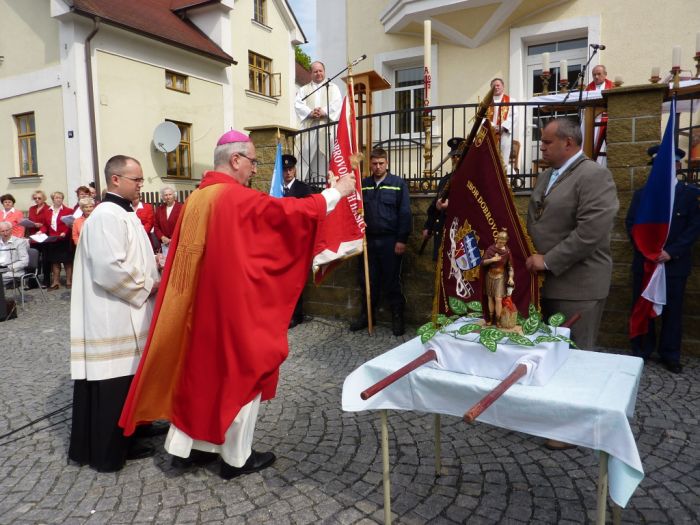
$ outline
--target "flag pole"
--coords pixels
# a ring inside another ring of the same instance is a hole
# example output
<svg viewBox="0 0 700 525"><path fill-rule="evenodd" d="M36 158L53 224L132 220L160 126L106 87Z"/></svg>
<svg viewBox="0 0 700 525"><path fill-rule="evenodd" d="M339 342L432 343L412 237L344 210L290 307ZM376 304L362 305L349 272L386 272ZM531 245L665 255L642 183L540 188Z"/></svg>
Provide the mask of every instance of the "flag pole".
<svg viewBox="0 0 700 525"><path fill-rule="evenodd" d="M463 140L458 147L459 160L450 177L447 181L441 193L436 197L444 202L448 198L452 179L466 156L469 149L475 140L484 119L486 118L488 107L492 104L494 88L491 87L485 98L480 103L477 109L473 125L469 135L466 140ZM436 322L440 304L439 305L440 289L442 284L443 254L443 247L441 242L438 262L435 271L435 284L433 301L432 318L433 322ZM443 225L443 237L444 235L444 229L447 225Z"/></svg>
<svg viewBox="0 0 700 525"><path fill-rule="evenodd" d="M363 263L364 267L366 306L367 310L368 330L368 335L373 336L374 322L371 305L371 290L369 278L369 267L367 251L367 241L366 232L363 232ZM351 102L354 107L355 102L354 95L354 81L352 73L352 65L348 65L348 81L351 99ZM356 124L353 128L353 154L358 154L358 142L357 127ZM364 207L362 207L360 211L361 216L364 217ZM371 143L371 137L369 139Z"/></svg>

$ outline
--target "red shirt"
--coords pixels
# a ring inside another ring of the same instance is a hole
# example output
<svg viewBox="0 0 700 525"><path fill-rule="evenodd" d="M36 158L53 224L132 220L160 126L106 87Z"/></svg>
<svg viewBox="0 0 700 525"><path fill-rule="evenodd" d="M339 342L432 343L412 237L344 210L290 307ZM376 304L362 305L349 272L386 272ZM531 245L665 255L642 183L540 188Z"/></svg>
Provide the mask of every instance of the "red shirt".
<svg viewBox="0 0 700 525"><path fill-rule="evenodd" d="M155 219L154 228L157 239L160 241L163 236L171 239L175 230L176 225L183 205L179 202L175 201L169 217L167 216L166 205L163 204L158 207L155 213Z"/></svg>
<svg viewBox="0 0 700 525"><path fill-rule="evenodd" d="M41 223L42 227L29 229L29 235L39 232L46 233L50 224L51 218L51 208L45 203L38 212L38 205L31 206L28 211L28 219L35 223Z"/></svg>
<svg viewBox="0 0 700 525"><path fill-rule="evenodd" d="M155 216L152 204L144 203L140 203L140 207L135 210L136 215L138 216L147 234L150 234L154 227L155 220Z"/></svg>

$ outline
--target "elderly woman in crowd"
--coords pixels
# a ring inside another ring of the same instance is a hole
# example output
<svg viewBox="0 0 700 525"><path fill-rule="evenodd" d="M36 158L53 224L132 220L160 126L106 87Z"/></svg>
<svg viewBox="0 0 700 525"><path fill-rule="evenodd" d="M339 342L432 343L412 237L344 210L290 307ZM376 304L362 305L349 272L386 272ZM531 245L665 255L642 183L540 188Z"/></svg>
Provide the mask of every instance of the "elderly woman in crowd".
<svg viewBox="0 0 700 525"><path fill-rule="evenodd" d="M36 190L32 195L32 200L35 204L30 206L28 212L28 219L33 222L35 227L27 230L29 236L40 232L46 234L51 220L51 209L47 202L47 195L41 190ZM51 265L48 261L46 253L46 244L37 242L30 239L30 247L38 250L40 255L43 280L43 286L47 288L50 284L50 277Z"/></svg>
<svg viewBox="0 0 700 525"><path fill-rule="evenodd" d="M79 200L78 205L82 213L74 222L72 228L72 238L73 242L77 247L82 228L85 221L90 215L94 209L95 205L95 200L89 196L87 197L83 197Z"/></svg>
<svg viewBox="0 0 700 525"><path fill-rule="evenodd" d="M160 192L163 203L156 210L154 227L156 236L161 243L163 253L166 254L183 204L176 201L176 197L175 190L169 186L164 186Z"/></svg>
<svg viewBox="0 0 700 525"><path fill-rule="evenodd" d="M47 203L47 198L45 192L38 190L33 193L31 198L35 205L30 206L28 212L28 219L33 222L35 227L28 230L27 234L31 235L39 232L46 233L48 228L48 223L51 219L47 219L47 212L49 212L50 208Z"/></svg>
<svg viewBox="0 0 700 525"><path fill-rule="evenodd" d="M73 215L75 219L79 218L82 214L82 212L79 204L81 199L87 197L91 197L90 189L88 186L84 186L80 185L76 190L77 202L73 209Z"/></svg>
<svg viewBox="0 0 700 525"><path fill-rule="evenodd" d="M16 201L10 193L0 196L0 201L2 204L3 209L0 215L0 220L12 224L12 235L19 238L24 237L24 227L18 224L24 219L22 211L16 210L14 206Z"/></svg>
<svg viewBox="0 0 700 525"><path fill-rule="evenodd" d="M73 212L69 207L63 205L64 195L61 191L56 191L51 194L53 204L48 213L49 219L48 236L57 238L57 240L48 244L46 248L48 261L52 264L51 271L51 281L50 290L57 290L60 286L60 276L61 264L64 264L66 275L66 287L71 289L72 283L72 253L70 233L70 228L61 218L71 216Z"/></svg>

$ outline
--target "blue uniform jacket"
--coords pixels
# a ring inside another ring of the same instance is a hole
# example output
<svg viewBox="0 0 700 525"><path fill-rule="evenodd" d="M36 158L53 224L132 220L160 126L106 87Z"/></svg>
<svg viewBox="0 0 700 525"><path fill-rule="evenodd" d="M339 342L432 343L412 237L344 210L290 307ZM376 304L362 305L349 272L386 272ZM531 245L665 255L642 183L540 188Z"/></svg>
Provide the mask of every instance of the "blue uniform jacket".
<svg viewBox="0 0 700 525"><path fill-rule="evenodd" d="M406 243L412 228L412 223L408 188L404 180L397 176L388 173L382 182L376 187L373 176L363 179L362 183L363 203L368 235L395 235L397 242Z"/></svg>
<svg viewBox="0 0 700 525"><path fill-rule="evenodd" d="M668 238L664 247L665 251L672 257L665 265L665 272L668 277L686 277L690 274L692 266L692 248L700 234L700 189L678 181L675 191L674 203L671 223ZM630 234L642 189L635 191L625 222L628 234ZM635 247L634 251L633 272L643 272L643 265L644 257Z"/></svg>

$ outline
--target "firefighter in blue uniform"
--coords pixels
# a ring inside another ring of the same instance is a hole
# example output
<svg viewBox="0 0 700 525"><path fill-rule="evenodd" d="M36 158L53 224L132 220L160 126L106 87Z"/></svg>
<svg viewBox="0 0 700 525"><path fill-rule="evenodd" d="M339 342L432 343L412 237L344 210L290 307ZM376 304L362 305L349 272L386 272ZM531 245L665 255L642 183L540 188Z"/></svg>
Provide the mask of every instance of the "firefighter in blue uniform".
<svg viewBox="0 0 700 525"><path fill-rule="evenodd" d="M371 176L362 180L364 216L367 227L366 231L368 262L370 277L370 288L373 313L383 296L387 298L392 314L392 331L394 335L403 335L405 331L404 324L404 314L405 300L401 286L401 263L412 224L408 187L403 179L388 172L387 152L380 148L375 148L370 155ZM365 296L363 267L361 263L361 274L362 308L360 317L350 325L351 332L368 327L367 302Z"/></svg>
<svg viewBox="0 0 700 525"><path fill-rule="evenodd" d="M700 234L700 189L680 181L676 184L672 215L668 237L659 259L665 263L666 291L666 302L661 315L661 330L657 341L654 320L649 320L649 332L632 340L633 355L646 359L656 350L663 365L672 373L682 373L680 361L682 336L683 301L686 283L692 268L692 249ZM642 254L635 248L632 268L633 272L633 300L635 303L641 292L644 258ZM629 234L631 230L641 194L641 188L635 192L626 217L626 226ZM677 170L686 152L677 148L676 153ZM649 155L655 155L658 151L659 146L654 146L648 149Z"/></svg>

